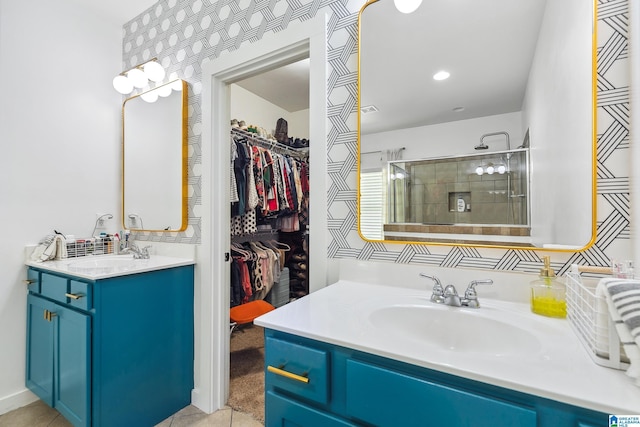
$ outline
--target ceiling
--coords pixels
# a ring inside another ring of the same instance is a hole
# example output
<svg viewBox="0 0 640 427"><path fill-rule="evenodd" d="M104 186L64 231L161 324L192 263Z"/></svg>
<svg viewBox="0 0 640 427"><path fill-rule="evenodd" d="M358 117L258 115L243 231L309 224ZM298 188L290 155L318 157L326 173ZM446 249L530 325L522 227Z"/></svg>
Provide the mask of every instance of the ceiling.
<svg viewBox="0 0 640 427"><path fill-rule="evenodd" d="M160 0L111 0L107 1L101 0L75 0L83 5L83 6L93 10L100 15L111 19L115 22L123 25L159 1Z"/></svg>
<svg viewBox="0 0 640 427"><path fill-rule="evenodd" d="M244 80L235 83L243 88L291 113L309 108L309 73L310 61L308 58L303 60L278 68Z"/></svg>

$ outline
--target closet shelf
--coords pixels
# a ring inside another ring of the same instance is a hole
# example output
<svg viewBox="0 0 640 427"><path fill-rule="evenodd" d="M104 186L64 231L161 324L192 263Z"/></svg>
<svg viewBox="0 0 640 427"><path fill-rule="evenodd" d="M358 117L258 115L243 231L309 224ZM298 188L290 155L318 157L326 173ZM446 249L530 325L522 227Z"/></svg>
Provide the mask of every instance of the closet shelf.
<svg viewBox="0 0 640 427"><path fill-rule="evenodd" d="M279 142L261 137L254 133L243 130L239 128L232 128L231 131L232 135L237 135L247 139L251 143L255 145L259 145L264 148L277 150L300 159L307 159L309 156L309 148L294 148Z"/></svg>
<svg viewBox="0 0 640 427"><path fill-rule="evenodd" d="M265 240L263 239L268 238L273 238L273 236L277 236L280 232L277 228L272 230L259 230L255 233L248 234L234 235L231 236L231 241L233 242L240 243Z"/></svg>

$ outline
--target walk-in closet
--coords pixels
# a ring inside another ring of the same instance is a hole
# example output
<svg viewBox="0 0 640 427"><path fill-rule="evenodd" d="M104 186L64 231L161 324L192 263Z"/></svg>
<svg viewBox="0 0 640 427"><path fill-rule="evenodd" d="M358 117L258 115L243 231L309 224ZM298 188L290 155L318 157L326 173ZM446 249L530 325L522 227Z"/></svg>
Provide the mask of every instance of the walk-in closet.
<svg viewBox="0 0 640 427"><path fill-rule="evenodd" d="M308 60L304 60L231 85L229 142L231 156L229 164L231 221L229 226L230 240L230 327L230 393L228 405L235 409L253 414L257 419L264 421L264 341L262 328L253 325L251 320L256 313L278 307L309 294L309 231L310 227L309 206L309 190L312 185L309 166L309 133ZM302 75L302 81L293 84L292 75ZM268 90L278 88L274 93Z"/></svg>

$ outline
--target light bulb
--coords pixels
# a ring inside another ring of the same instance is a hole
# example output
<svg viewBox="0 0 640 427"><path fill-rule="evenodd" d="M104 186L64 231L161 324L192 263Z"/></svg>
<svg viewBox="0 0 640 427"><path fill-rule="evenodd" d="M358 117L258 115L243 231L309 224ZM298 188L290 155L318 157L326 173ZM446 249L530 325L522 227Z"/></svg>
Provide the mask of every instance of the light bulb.
<svg viewBox="0 0 640 427"><path fill-rule="evenodd" d="M483 168L480 166L478 166L475 171L477 175L482 176L484 172Z"/></svg>
<svg viewBox="0 0 640 427"><path fill-rule="evenodd" d="M486 168L486 172L490 175L493 174L495 170L493 166L489 166Z"/></svg>
<svg viewBox="0 0 640 427"><path fill-rule="evenodd" d="M137 68L135 68L127 72L127 76L130 80L132 82L133 86L137 88L141 88L145 87L148 83L147 77L143 71Z"/></svg>
<svg viewBox="0 0 640 427"><path fill-rule="evenodd" d="M158 92L154 90L143 93L139 96L145 101L149 103L152 103L158 100Z"/></svg>
<svg viewBox="0 0 640 427"><path fill-rule="evenodd" d="M117 75L113 80L113 85L116 90L120 93L125 95L131 93L133 89L133 85L127 77L123 75Z"/></svg>
<svg viewBox="0 0 640 427"><path fill-rule="evenodd" d="M161 97L168 97L172 92L171 86L169 85L164 85L154 90L158 93L158 95Z"/></svg>
<svg viewBox="0 0 640 427"><path fill-rule="evenodd" d="M402 172L398 172L396 175L396 179L404 179L405 176L404 175Z"/></svg>
<svg viewBox="0 0 640 427"><path fill-rule="evenodd" d="M506 167L503 165L499 165L497 169L498 173L500 174L504 174L506 171Z"/></svg>
<svg viewBox="0 0 640 427"><path fill-rule="evenodd" d="M399 12L407 14L414 12L421 4L423 0L394 0L394 4Z"/></svg>
<svg viewBox="0 0 640 427"><path fill-rule="evenodd" d="M163 80L165 76L165 70L158 62L152 61L144 65L143 69L148 79L154 82L159 82Z"/></svg>

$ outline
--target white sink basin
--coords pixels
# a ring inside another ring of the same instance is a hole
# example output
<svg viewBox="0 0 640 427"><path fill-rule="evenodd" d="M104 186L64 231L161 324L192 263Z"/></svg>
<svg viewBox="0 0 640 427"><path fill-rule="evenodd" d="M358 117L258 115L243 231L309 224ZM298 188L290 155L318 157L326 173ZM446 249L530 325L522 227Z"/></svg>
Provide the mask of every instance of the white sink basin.
<svg viewBox="0 0 640 427"><path fill-rule="evenodd" d="M93 273L109 273L117 270L119 271L137 268L138 264L146 260L136 260L131 256L125 256L121 257L100 257L93 259L77 261L69 263L68 267L70 271L74 272Z"/></svg>
<svg viewBox="0 0 640 427"><path fill-rule="evenodd" d="M369 320L376 327L409 340L418 341L449 351L471 353L480 353L498 356L524 354L529 354L541 350L541 343L535 335L524 329L504 321L491 318L492 312L480 312L484 308L477 309L455 308L433 304L431 305L396 305L379 308L371 312Z"/></svg>

